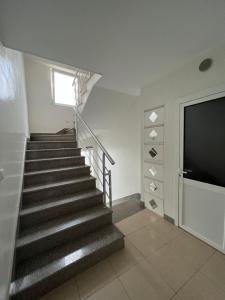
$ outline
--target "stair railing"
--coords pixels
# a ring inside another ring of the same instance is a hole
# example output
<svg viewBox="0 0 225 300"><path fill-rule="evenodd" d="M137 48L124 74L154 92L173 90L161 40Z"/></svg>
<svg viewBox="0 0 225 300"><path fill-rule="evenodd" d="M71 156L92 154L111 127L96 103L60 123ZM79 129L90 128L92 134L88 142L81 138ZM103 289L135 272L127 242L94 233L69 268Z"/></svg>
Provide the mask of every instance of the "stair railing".
<svg viewBox="0 0 225 300"><path fill-rule="evenodd" d="M73 83L75 100L76 102L76 106L79 106L82 102L82 98L87 91L87 89L88 83L94 74L94 73L87 71L77 69L77 70L74 75L74 79Z"/></svg>
<svg viewBox="0 0 225 300"><path fill-rule="evenodd" d="M109 154L108 152L99 140L95 133L91 129L82 117L78 110L78 106L74 108L75 116L75 123L76 137L79 145L85 153L86 163L91 166L91 170L97 179L96 183L98 188L103 191L103 197L104 205L107 206L112 207L112 187L111 174L111 170L108 169L108 165L113 165L116 163Z"/></svg>

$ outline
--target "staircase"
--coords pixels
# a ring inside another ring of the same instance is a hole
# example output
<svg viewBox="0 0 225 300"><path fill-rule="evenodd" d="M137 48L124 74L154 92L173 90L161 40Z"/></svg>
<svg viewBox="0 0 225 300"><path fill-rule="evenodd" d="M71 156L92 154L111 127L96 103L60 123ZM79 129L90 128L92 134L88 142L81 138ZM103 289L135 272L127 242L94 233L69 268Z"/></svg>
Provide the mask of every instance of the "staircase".
<svg viewBox="0 0 225 300"><path fill-rule="evenodd" d="M30 139L27 143L24 182L19 219L19 229L15 252L15 267L13 280L10 289L11 299L36 299L80 272L108 256L115 251L123 248L124 244L123 236L112 223L112 210L103 204L103 193L96 188L96 179L90 175L90 167L85 165L85 159L81 154L81 149L77 147L75 134L32 134Z"/></svg>

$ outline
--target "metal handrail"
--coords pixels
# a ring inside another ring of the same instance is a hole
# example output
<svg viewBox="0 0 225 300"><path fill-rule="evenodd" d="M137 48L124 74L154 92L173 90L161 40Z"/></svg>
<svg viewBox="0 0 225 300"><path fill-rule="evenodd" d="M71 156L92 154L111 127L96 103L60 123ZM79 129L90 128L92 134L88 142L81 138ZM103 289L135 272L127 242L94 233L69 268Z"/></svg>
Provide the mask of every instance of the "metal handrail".
<svg viewBox="0 0 225 300"><path fill-rule="evenodd" d="M82 145L82 131L77 127L81 126L83 129L87 131L84 135L90 135L90 138L93 139L97 146L96 151L97 159L90 150L88 155L92 157L92 162L90 161L90 165L95 172L101 186L103 190L103 201L105 206L107 206L107 199L108 197L110 207L112 207L112 190L111 175L111 171L106 166L106 158L112 166L116 163L91 129L88 125L84 120L79 112L79 106L83 104L83 99L85 98L85 94L87 90L88 83L93 75L93 73L78 70L75 75L73 85L74 89L75 101L76 105L74 106L75 118L75 128L77 137L77 141ZM82 146L82 148L87 150L90 147ZM98 159L100 159L101 168L98 164ZM101 150L101 158L99 152L98 154L98 149ZM97 172L95 166L96 166L98 171ZM99 175L98 170L101 174ZM108 187L108 192L106 191ZM102 179L99 178L102 176Z"/></svg>
<svg viewBox="0 0 225 300"><path fill-rule="evenodd" d="M110 156L108 152L102 144L97 137L93 132L86 122L84 121L82 117L78 111L76 107L74 107L74 110L76 115L83 124L87 129L99 147L105 155L109 162L113 165L115 164L115 162L111 156Z"/></svg>
<svg viewBox="0 0 225 300"><path fill-rule="evenodd" d="M90 165L93 169L96 175L103 190L103 202L106 207L107 205L107 198L109 201L109 206L112 207L112 192L111 171L106 166L106 158L114 166L115 162L102 144L85 121L83 119L78 110L79 104L74 108L75 114L75 127L77 138L77 140L80 144L82 148L86 151L88 150L89 156L93 159L92 163L90 159ZM89 145L83 145L82 139L86 137L89 141L89 138L93 139L96 144L97 148ZM96 152L97 158L100 160L101 168L98 164L98 162L93 154L90 150L90 148L94 150L96 149L100 149L102 153L102 157L101 157L97 150ZM83 130L80 130L79 126L83 127ZM88 131L84 135L84 130ZM98 170L101 175L99 177ZM95 170L97 166L98 171ZM100 178L102 175L102 180ZM108 188L108 193L107 191Z"/></svg>

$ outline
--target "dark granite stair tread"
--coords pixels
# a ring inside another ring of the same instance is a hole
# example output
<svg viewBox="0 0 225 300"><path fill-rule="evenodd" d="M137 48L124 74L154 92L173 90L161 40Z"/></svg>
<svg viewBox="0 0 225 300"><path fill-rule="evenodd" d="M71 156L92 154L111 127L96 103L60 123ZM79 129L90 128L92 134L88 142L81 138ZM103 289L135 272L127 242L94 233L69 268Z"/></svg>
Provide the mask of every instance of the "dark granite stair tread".
<svg viewBox="0 0 225 300"><path fill-rule="evenodd" d="M55 144L53 143L63 143L61 144L66 143L64 144L69 143L76 143L76 139L72 140L39 140L41 141L34 140L36 141L29 140L28 143L31 144L36 144L34 143L38 144L49 143Z"/></svg>
<svg viewBox="0 0 225 300"><path fill-rule="evenodd" d="M47 134L49 133L44 134L40 134L36 133L38 134L32 134L30 135L31 139L33 136L38 137L39 136L43 137L44 135L44 137L48 136L53 137L51 136L60 137L65 137L65 135L66 134ZM66 136L72 137L76 137L75 136L74 134L67 134Z"/></svg>
<svg viewBox="0 0 225 300"><path fill-rule="evenodd" d="M65 167L58 168L52 169L46 169L37 171L33 171L24 173L25 176L35 175L38 174L42 175L48 173L60 172L61 171L74 170L88 168L90 167L86 165L75 165L77 166Z"/></svg>
<svg viewBox="0 0 225 300"><path fill-rule="evenodd" d="M77 193L77 194L67 197L66 196L56 199L53 200L55 201L47 202L42 202L37 204L36 206L34 202L34 206L20 210L20 216L24 216L47 209L63 205L64 204L82 200L83 199L99 196L103 194L100 190L96 189L94 190L86 191Z"/></svg>
<svg viewBox="0 0 225 300"><path fill-rule="evenodd" d="M32 202L25 203L24 202L22 207L25 209L32 208L37 206L46 205L56 201L60 201L69 197L75 197L81 195L81 193L90 192L94 190L92 189L88 189L90 190L79 191L75 193L62 196L58 196L53 198L42 199L42 198L39 200L35 200L32 204Z"/></svg>
<svg viewBox="0 0 225 300"><path fill-rule="evenodd" d="M26 152L39 152L52 151L56 151L54 152L65 150L78 150L83 149L79 147L73 148L69 147L71 148L54 148L48 149L50 148L46 149L27 149Z"/></svg>
<svg viewBox="0 0 225 300"><path fill-rule="evenodd" d="M50 136L54 135L52 136L57 135L55 136L60 135L64 136L66 134L64 133L55 133L45 132L41 132L39 133L31 133L30 136L45 135L52 135ZM72 133L65 133L68 135L75 135Z"/></svg>
<svg viewBox="0 0 225 300"><path fill-rule="evenodd" d="M23 189L23 194L42 190L61 186L69 184L78 183L93 180L97 180L94 177L90 176L83 176L70 180L65 180L49 184L40 185Z"/></svg>
<svg viewBox="0 0 225 300"><path fill-rule="evenodd" d="M75 155L77 156L70 156L60 157L48 158L34 159L24 161L26 162L35 162L48 161L63 160L74 158L80 158L84 156L78 155L80 156Z"/></svg>
<svg viewBox="0 0 225 300"><path fill-rule="evenodd" d="M64 231L72 227L77 226L86 222L96 219L101 216L112 213L111 209L107 208L102 205L100 205L93 208L89 208L77 213L60 217L37 226L38 225L23 230L20 234L20 236L16 243L16 248L22 247L40 239L50 236L55 233Z"/></svg>
<svg viewBox="0 0 225 300"><path fill-rule="evenodd" d="M39 135L53 135L53 136L58 134L56 133L44 132L40 133L42 132L38 133L30 133L30 136L36 135L34 136Z"/></svg>
<svg viewBox="0 0 225 300"><path fill-rule="evenodd" d="M16 274L16 280L11 283L10 292L11 296L25 289L26 289L39 282L48 279L48 277L53 275L60 271L62 271L71 265L78 263L82 261L84 262L85 258L96 253L103 248L109 247L118 240L123 239L124 236L118 230L114 225L109 225L101 229L87 235L86 236L74 241L45 252L20 264L17 269Z"/></svg>
<svg viewBox="0 0 225 300"><path fill-rule="evenodd" d="M103 201L103 193L96 188L96 179L90 175L90 167L85 165L85 158L82 154L77 142L75 131L70 131L68 135L62 134L38 133L32 134L27 143L24 180L24 188L22 192L22 203L19 215L19 228L15 251L15 275L10 287L10 298L14 300L32 300L37 299L62 283L115 252L124 247L124 236L112 223L112 209L104 206Z"/></svg>

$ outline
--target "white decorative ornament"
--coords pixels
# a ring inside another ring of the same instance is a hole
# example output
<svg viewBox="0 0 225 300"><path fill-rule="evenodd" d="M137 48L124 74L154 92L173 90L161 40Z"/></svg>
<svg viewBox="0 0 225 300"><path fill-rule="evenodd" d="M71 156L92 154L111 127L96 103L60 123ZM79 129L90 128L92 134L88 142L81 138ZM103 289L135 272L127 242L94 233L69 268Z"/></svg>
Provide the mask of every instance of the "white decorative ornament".
<svg viewBox="0 0 225 300"><path fill-rule="evenodd" d="M149 171L154 178L157 172L155 168L154 167L150 167L152 168L149 168Z"/></svg>
<svg viewBox="0 0 225 300"><path fill-rule="evenodd" d="M149 134L149 136L153 141L158 135L158 134L154 128Z"/></svg>
<svg viewBox="0 0 225 300"><path fill-rule="evenodd" d="M153 111L149 116L149 120L154 123L157 119L158 118L158 114L157 113Z"/></svg>
<svg viewBox="0 0 225 300"><path fill-rule="evenodd" d="M157 190L157 187L155 183L153 182L151 182L150 185L151 192L152 190L153 192Z"/></svg>

